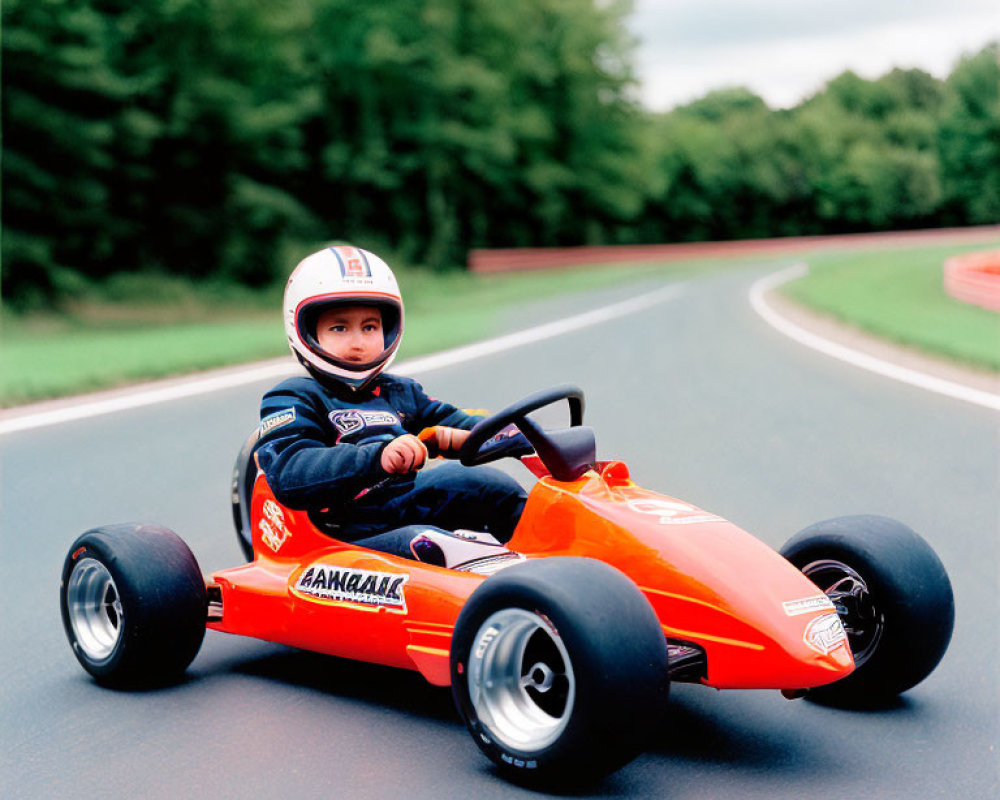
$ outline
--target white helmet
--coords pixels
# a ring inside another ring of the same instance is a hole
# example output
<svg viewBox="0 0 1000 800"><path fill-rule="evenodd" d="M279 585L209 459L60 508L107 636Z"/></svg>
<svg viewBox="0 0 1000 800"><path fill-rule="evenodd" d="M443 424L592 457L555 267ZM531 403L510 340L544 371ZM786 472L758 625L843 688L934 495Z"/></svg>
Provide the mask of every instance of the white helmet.
<svg viewBox="0 0 1000 800"><path fill-rule="evenodd" d="M388 265L372 253L354 247L334 246L310 255L299 263L288 280L284 294L284 324L290 347L303 366L318 378L332 378L354 389L362 389L391 364L401 340L403 331L403 304L396 279ZM370 362L357 364L339 359L320 348L316 334L317 321L320 314L330 307L346 304L362 304L377 306L382 313L384 348L381 354Z"/></svg>

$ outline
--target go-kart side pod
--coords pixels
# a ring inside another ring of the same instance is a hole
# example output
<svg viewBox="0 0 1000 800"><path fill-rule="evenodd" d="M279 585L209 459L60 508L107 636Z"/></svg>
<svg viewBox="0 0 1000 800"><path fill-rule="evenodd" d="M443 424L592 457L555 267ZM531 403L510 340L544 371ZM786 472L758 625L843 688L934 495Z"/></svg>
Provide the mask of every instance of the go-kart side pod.
<svg viewBox="0 0 1000 800"><path fill-rule="evenodd" d="M730 522L681 501L640 488L630 481L620 462L599 472L591 472L572 483L562 483L543 476L532 490L522 520L509 546L529 556L585 555L614 566L626 574L648 598L668 638L697 645L706 654L707 672L701 682L716 688L804 689L829 683L848 675L854 666L845 635L832 603L814 585L774 550Z"/></svg>

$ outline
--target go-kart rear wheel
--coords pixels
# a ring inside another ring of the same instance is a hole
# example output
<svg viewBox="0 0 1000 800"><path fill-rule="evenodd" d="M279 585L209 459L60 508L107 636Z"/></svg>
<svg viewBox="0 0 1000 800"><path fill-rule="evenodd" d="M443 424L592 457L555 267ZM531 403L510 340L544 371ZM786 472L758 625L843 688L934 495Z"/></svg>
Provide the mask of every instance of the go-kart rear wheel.
<svg viewBox="0 0 1000 800"><path fill-rule="evenodd" d="M608 564L585 558L545 558L508 567L485 581L469 599L457 620L450 656L454 700L476 743L507 777L530 785L573 785L591 781L620 767L636 756L662 715L669 687L666 639L652 607L632 581Z"/></svg>
<svg viewBox="0 0 1000 800"><path fill-rule="evenodd" d="M954 601L950 582L942 563L926 541L902 523L880 516L849 516L821 522L804 529L783 546L781 553L815 583L833 602L844 625L856 665L853 673L835 683L809 690L807 697L826 704L850 707L883 704L927 678L943 656L951 639L954 620Z"/></svg>
<svg viewBox="0 0 1000 800"><path fill-rule="evenodd" d="M239 546L247 562L254 561L251 526L251 506L253 489L257 473L257 467L253 457L256 446L259 440L259 428L255 428L242 445L235 461L231 481L231 503L234 525Z"/></svg>
<svg viewBox="0 0 1000 800"><path fill-rule="evenodd" d="M101 684L118 687L159 685L179 678L197 654L204 636L207 611L206 587L196 561L186 544L174 532L156 525L125 524L96 528L81 535L72 545L64 563L60 592L61 609L65 631L78 662Z"/></svg>

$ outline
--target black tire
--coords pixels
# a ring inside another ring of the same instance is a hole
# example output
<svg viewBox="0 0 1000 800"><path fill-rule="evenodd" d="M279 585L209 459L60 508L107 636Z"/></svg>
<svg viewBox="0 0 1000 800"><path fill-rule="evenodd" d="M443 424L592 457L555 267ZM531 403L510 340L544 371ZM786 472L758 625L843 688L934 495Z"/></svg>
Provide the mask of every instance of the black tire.
<svg viewBox="0 0 1000 800"><path fill-rule="evenodd" d="M662 717L669 688L666 638L652 607L633 582L612 566L587 558L545 558L509 567L486 580L471 596L457 619L451 650L452 689L456 705L475 742L508 779L534 786L569 786L588 783L624 765L638 754Z"/></svg>
<svg viewBox="0 0 1000 800"><path fill-rule="evenodd" d="M154 524L123 524L96 528L81 535L71 546L63 567L59 598L65 631L77 660L100 684L122 688L160 685L178 680L195 657L204 638L207 609L206 583L188 546L172 531Z"/></svg>
<svg viewBox="0 0 1000 800"><path fill-rule="evenodd" d="M231 482L231 500L234 525L239 546L247 562L254 561L250 516L253 487L256 479L257 469L253 456L259 437L259 429L254 429L242 446L235 461Z"/></svg>
<svg viewBox="0 0 1000 800"><path fill-rule="evenodd" d="M821 522L806 528L786 543L780 552L832 598L846 629L856 664L854 672L838 682L809 690L807 697L831 705L854 707L885 704L925 679L942 659L950 641L954 622L953 590L943 565L926 540L898 521L880 516L849 516Z"/></svg>

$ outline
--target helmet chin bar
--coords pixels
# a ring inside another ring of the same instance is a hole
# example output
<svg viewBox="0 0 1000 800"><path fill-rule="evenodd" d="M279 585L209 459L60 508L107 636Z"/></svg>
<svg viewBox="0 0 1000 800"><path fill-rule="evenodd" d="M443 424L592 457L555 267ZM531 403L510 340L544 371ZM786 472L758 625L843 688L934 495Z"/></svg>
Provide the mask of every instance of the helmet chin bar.
<svg viewBox="0 0 1000 800"><path fill-rule="evenodd" d="M396 337L376 359L363 363L350 362L339 359L323 350L311 337L305 340L311 352L332 369L323 369L293 349L297 359L307 370L312 375L323 383L330 381L346 386L353 390L362 390L380 374L394 359L399 342L398 331Z"/></svg>
<svg viewBox="0 0 1000 800"><path fill-rule="evenodd" d="M351 373L364 373L379 368L388 361L395 351L396 340L383 350L381 354L372 361L361 363L346 361L336 357L319 347L318 343L311 337L306 341L311 351L326 363L338 369Z"/></svg>

